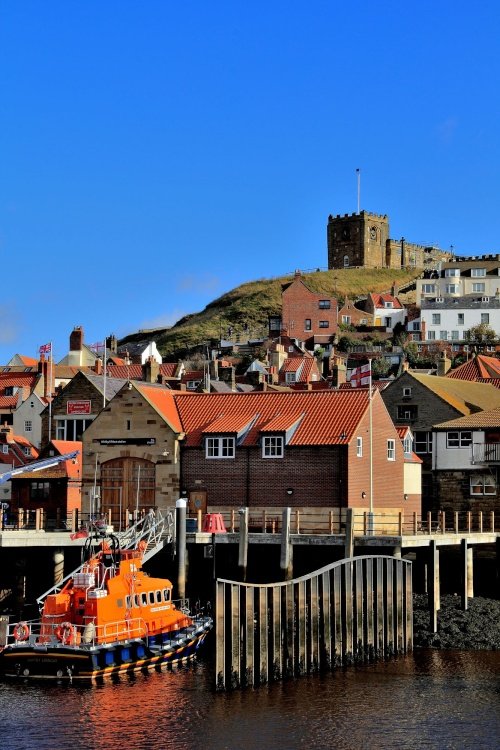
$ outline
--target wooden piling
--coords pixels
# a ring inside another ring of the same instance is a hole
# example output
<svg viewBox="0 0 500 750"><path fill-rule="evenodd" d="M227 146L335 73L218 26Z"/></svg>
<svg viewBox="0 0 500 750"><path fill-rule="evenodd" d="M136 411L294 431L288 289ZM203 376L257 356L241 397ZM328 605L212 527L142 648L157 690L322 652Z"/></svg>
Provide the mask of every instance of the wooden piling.
<svg viewBox="0 0 500 750"><path fill-rule="evenodd" d="M411 563L406 560L381 556L365 556L333 563L320 570L293 580L274 584L247 584L240 582L218 580L216 586L216 660L217 688L221 690L247 686L254 686L285 677L293 677L339 666L408 652L413 647L412 612Z"/></svg>

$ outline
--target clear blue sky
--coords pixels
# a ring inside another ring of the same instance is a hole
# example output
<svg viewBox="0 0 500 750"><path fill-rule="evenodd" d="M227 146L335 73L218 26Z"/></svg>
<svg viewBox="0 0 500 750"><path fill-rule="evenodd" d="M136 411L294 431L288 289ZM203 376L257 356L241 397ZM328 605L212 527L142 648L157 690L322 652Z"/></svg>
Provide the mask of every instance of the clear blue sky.
<svg viewBox="0 0 500 750"><path fill-rule="evenodd" d="M36 357L39 345L53 340L56 360L65 355L72 326L84 325L86 343L156 325L169 324L243 282L327 265L326 226L328 214L356 211L356 167L361 169L361 208L390 215L391 237L455 248L458 254L499 252L500 14L498 3L421 2L412 4L275 1L171 2L167 0L62 2L6 1L0 10L1 104L0 254L2 289L0 300L0 365L17 352Z"/></svg>

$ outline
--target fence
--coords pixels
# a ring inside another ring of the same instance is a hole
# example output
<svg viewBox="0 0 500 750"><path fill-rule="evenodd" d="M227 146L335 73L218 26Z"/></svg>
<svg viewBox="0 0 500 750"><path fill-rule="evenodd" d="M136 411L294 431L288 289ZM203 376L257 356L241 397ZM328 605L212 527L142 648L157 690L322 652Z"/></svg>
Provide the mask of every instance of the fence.
<svg viewBox="0 0 500 750"><path fill-rule="evenodd" d="M259 685L272 681L401 654L411 650L413 641L411 563L405 560L381 556L365 556L340 561L307 575L288 582L262 585L241 583L218 579L216 585L216 688L220 690Z"/></svg>

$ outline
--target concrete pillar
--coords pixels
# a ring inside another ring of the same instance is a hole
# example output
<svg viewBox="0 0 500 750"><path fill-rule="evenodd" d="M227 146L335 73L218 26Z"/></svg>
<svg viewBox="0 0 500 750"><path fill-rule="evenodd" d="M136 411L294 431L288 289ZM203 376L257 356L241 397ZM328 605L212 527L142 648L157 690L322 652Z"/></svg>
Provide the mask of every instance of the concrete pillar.
<svg viewBox="0 0 500 750"><path fill-rule="evenodd" d="M354 508L346 508L346 519L345 542L345 551L344 558L350 558L354 556Z"/></svg>
<svg viewBox="0 0 500 750"><path fill-rule="evenodd" d="M289 506L283 510L282 519L281 549L280 564L281 569L285 571L285 580L291 580L293 577L293 554L290 536L291 508Z"/></svg>
<svg viewBox="0 0 500 750"><path fill-rule="evenodd" d="M247 573L248 547L248 535L249 513L249 509L247 507L239 509L239 545L238 564L240 569L242 581L246 581Z"/></svg>
<svg viewBox="0 0 500 750"><path fill-rule="evenodd" d="M54 572L54 585L57 585L61 583L64 577L64 552L62 549L58 549L53 552Z"/></svg>
<svg viewBox="0 0 500 750"><path fill-rule="evenodd" d="M430 628L432 632L437 632L437 613L440 608L440 592L439 569L439 551L435 540L431 540L429 548L429 558L430 570L429 583L430 583L428 600L429 604L430 624Z"/></svg>
<svg viewBox="0 0 500 750"><path fill-rule="evenodd" d="M400 559L401 559L402 555L402 550L401 546L395 546L392 553L393 557Z"/></svg>
<svg viewBox="0 0 500 750"><path fill-rule="evenodd" d="M185 598L186 586L186 509L187 502L185 498L179 498L176 502L176 539L178 570L178 597L182 599Z"/></svg>

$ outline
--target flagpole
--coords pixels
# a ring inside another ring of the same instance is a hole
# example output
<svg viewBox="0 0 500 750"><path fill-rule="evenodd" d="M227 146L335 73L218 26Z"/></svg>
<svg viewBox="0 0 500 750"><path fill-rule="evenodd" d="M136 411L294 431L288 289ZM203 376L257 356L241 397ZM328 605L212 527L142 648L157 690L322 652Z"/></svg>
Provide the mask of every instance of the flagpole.
<svg viewBox="0 0 500 750"><path fill-rule="evenodd" d="M50 354L49 377L49 420L48 439L49 443L51 442L52 426L52 382L53 372L52 368L53 364L52 355L52 341L49 345L50 347Z"/></svg>
<svg viewBox="0 0 500 750"><path fill-rule="evenodd" d="M368 530L369 535L373 535L374 531L374 518L373 513L374 513L373 490L373 426L372 403L372 359L368 358L370 368L369 373L369 443L370 447L369 480L369 507Z"/></svg>
<svg viewBox="0 0 500 750"><path fill-rule="evenodd" d="M107 407L106 406L106 362L107 358L106 347L107 341L106 343L106 338L105 336L104 343L104 358L103 365L104 369L103 388L103 408Z"/></svg>
<svg viewBox="0 0 500 750"><path fill-rule="evenodd" d="M356 169L357 177L357 212L359 215L360 211L360 169L358 168Z"/></svg>

